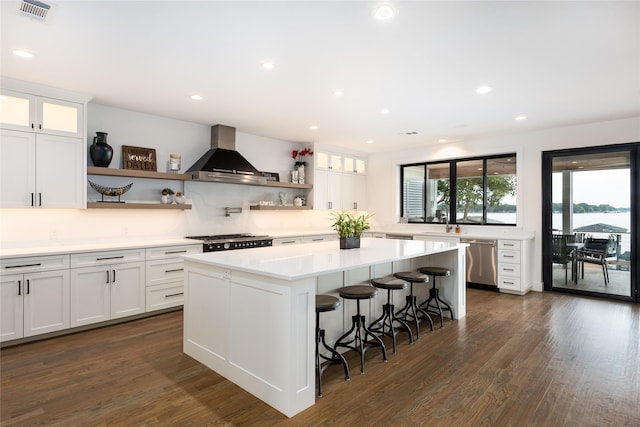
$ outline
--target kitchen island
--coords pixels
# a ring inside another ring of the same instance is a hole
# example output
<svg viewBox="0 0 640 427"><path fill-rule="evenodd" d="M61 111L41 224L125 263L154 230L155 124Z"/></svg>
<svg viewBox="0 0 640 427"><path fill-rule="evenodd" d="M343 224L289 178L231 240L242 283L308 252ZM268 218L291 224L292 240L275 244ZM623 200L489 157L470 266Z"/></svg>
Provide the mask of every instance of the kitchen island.
<svg viewBox="0 0 640 427"><path fill-rule="evenodd" d="M448 242L364 238L360 249L340 250L338 241L198 254L184 256L185 282L183 350L187 354L290 417L315 403L315 294L320 293L336 293L339 288L398 271L433 265L451 268L453 275L438 282L442 294L451 304L456 319L466 316L465 284L465 245ZM332 335L338 335L351 320L353 306L344 303ZM381 299L370 303L371 316L382 303Z"/></svg>

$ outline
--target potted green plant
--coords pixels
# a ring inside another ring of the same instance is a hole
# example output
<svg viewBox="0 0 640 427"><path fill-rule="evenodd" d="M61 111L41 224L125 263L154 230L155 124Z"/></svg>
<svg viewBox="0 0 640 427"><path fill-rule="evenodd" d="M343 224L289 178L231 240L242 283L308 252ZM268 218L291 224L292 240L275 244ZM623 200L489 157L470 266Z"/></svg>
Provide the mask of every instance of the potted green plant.
<svg viewBox="0 0 640 427"><path fill-rule="evenodd" d="M360 239L365 230L370 228L369 220L373 214L363 214L357 217L353 214L345 211L340 211L338 212L332 212L334 220L332 227L338 234L340 239L340 249L345 249L360 248Z"/></svg>
<svg viewBox="0 0 640 427"><path fill-rule="evenodd" d="M161 193L161 203L164 204L170 204L174 201L173 200L172 196L174 195L174 191L172 189L168 188L164 188Z"/></svg>

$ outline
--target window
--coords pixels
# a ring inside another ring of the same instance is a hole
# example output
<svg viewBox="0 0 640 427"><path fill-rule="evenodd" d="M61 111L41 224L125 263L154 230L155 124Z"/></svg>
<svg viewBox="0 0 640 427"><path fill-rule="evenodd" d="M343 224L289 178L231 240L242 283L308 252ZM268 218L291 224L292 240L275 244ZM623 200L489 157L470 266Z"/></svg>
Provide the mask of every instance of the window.
<svg viewBox="0 0 640 427"><path fill-rule="evenodd" d="M401 180L402 216L412 223L444 222L448 220L453 223L464 224L516 225L516 154L508 154L468 159L451 160L442 162L413 164L401 166Z"/></svg>

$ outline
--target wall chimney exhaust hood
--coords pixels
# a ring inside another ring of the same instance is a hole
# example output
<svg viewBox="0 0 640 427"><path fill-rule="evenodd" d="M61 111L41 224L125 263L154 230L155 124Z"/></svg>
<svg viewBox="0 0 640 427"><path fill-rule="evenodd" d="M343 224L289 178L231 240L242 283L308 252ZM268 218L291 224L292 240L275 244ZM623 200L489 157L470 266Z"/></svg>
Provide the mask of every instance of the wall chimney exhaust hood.
<svg viewBox="0 0 640 427"><path fill-rule="evenodd" d="M187 170L187 174L191 173L194 180L203 181L233 183L261 185L267 182L267 178L247 161L235 148L236 128L223 125L216 125L211 128L211 149L206 152L196 163Z"/></svg>

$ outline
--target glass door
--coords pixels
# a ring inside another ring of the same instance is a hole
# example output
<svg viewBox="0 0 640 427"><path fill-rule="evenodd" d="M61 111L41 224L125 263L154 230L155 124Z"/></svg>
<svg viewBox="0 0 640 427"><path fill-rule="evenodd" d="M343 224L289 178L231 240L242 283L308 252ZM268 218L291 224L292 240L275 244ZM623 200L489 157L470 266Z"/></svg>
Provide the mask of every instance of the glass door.
<svg viewBox="0 0 640 427"><path fill-rule="evenodd" d="M615 298L637 300L637 286L633 276L637 261L632 246L637 227L638 198L638 152L637 143L620 146L570 150L543 153L543 234L543 277L546 290L556 290L585 294L595 294ZM621 148L628 145L628 149Z"/></svg>

